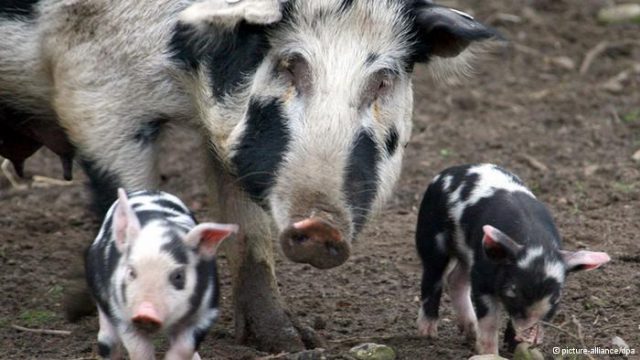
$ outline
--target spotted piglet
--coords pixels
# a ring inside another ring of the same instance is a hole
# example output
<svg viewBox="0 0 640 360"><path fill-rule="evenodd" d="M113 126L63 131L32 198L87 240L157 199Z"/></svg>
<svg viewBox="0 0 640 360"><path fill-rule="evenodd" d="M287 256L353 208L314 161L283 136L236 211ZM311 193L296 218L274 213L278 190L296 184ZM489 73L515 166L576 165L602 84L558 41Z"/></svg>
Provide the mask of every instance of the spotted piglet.
<svg viewBox="0 0 640 360"><path fill-rule="evenodd" d="M119 188L117 201L111 206L97 237L86 253L86 270L87 282L98 307L100 328L98 336L99 357L107 359L118 359L122 357L122 343L132 359L155 359L155 351L152 340L154 334L161 332L169 336L170 346L165 359L201 359L196 351L200 343L217 317L219 292L215 258L216 250L221 241L238 230L238 226L209 223L197 224L190 210L177 198L164 192L140 191L128 195Z"/></svg>
<svg viewBox="0 0 640 360"><path fill-rule="evenodd" d="M423 275L421 287L421 305L418 322L419 331L423 336L437 337L437 322L443 283L447 284L452 303L458 317L458 327L471 339L476 338L476 348L479 354L498 353L498 334L501 310L505 309L511 319L505 332L505 340L512 346L519 342L540 343L542 339L541 320L548 321L557 309L566 275L571 271L595 269L611 259L603 252L580 251L574 252L561 250L561 238L549 211L516 176L494 164L455 166L444 171L433 180L427 190L420 208L416 237L417 248L423 264Z"/></svg>

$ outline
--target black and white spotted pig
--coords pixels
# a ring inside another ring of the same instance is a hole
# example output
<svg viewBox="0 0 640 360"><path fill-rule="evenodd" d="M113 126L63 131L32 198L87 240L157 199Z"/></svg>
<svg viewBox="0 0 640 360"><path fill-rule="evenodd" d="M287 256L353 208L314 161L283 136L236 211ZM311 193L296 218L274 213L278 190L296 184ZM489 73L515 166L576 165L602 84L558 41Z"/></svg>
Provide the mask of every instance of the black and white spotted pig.
<svg viewBox="0 0 640 360"><path fill-rule="evenodd" d="M239 230L237 226L212 223L197 224L192 214L182 202L174 196L163 192L141 191L127 195L123 189L118 190L118 199L109 210L98 236L86 253L86 276L90 290L98 305L100 328L98 339L99 356L106 359L121 359L123 343L131 359L154 359L155 353L151 336L160 330L169 336L171 344L165 359L178 360L200 359L196 350L218 315L218 303L219 293L215 253L221 241Z"/></svg>
<svg viewBox="0 0 640 360"><path fill-rule="evenodd" d="M463 13L423 0L140 0L0 0L0 127L24 132L34 119L63 130L94 188L95 204L101 215L112 204L118 186L130 190L158 188L160 151L164 141L174 141L167 129L190 127L201 145L193 159L194 167L203 167L209 176L194 180L211 189L212 207L224 221L240 224L243 230L239 240L226 244L234 286L233 293L237 339L269 351L297 351L322 344L287 311L278 292L273 249L274 238L288 259L325 269L339 266L349 259L353 239L389 197L400 174L403 151L411 135L413 100L412 82L415 66L426 65L426 73L447 80L466 70L478 44L496 37L495 32Z"/></svg>
<svg viewBox="0 0 640 360"><path fill-rule="evenodd" d="M556 311L566 275L573 271L594 269L611 260L606 253L586 251L571 252L562 250L561 239L549 210L525 186L518 177L495 165L481 164L453 167L441 172L429 185L420 208L416 237L416 245L423 264L421 295L422 303L419 314L418 325L421 334L431 337L437 336L437 321L443 283L447 283L452 303L457 314L459 327L470 338L475 338L478 353L498 353L498 335L500 315L503 307L511 318L505 336L510 345L524 341L538 343L542 340L542 328L539 321L550 319Z"/></svg>

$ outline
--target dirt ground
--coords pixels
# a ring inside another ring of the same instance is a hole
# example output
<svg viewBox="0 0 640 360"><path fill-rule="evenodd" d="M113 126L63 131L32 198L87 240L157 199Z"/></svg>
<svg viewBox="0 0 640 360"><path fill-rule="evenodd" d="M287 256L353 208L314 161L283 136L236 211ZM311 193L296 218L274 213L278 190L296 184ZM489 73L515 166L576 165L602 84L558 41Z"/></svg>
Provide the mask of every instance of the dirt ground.
<svg viewBox="0 0 640 360"><path fill-rule="evenodd" d="M392 346L400 359L464 359L473 354L456 330L448 297L443 304L440 337L436 341L416 337L420 265L414 249L414 230L419 202L429 180L444 167L469 162L495 162L517 173L553 211L568 249L586 248L607 251L614 260L604 268L570 276L554 327L547 327L543 351L550 358L553 347L611 347L611 338L618 335L640 354L640 162L631 159L640 146L640 25L598 25L595 11L608 0L520 0L482 1L447 1L496 27L511 41L507 47L477 65L474 77L459 86L446 86L429 81L423 68L416 71L414 136L407 150L403 175L391 203L360 237L347 264L327 272L292 263L279 256L277 271L282 292L293 312L327 339L327 358L341 358L353 345L371 341ZM81 249L93 240L97 227L87 210L88 195L79 171L74 186L12 190L5 178L0 179L0 359L93 359L96 351L97 318L87 318L73 325L63 320L61 301L71 264L78 261ZM177 135L179 147L168 153L163 170L163 188L180 195L203 219L207 219L207 196L200 172L189 159L194 146L187 135ZM229 274L224 260L220 264L223 277L222 315L200 353L210 359L249 359L267 355L234 343ZM61 177L57 159L43 151L27 163L27 173ZM587 53L604 40L609 45L582 75L579 70ZM11 325L71 331L71 336L45 335L17 331Z"/></svg>

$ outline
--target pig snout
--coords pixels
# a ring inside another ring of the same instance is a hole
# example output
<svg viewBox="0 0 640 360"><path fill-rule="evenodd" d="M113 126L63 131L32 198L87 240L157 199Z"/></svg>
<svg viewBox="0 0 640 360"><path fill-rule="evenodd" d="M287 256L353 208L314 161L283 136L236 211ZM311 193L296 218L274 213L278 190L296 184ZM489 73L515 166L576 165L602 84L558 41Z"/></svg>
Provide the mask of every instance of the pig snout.
<svg viewBox="0 0 640 360"><path fill-rule="evenodd" d="M344 235L337 228L326 221L319 218L312 217L294 223L284 230L280 236L280 240L283 251L290 260L300 263L307 263L317 268L326 269L336 267L342 264L349 258L350 252L350 246Z"/></svg>
<svg viewBox="0 0 640 360"><path fill-rule="evenodd" d="M532 344L541 344L543 339L543 331L542 324L537 320L513 321L516 334L515 339L519 342L526 342Z"/></svg>
<svg viewBox="0 0 640 360"><path fill-rule="evenodd" d="M132 318L132 321L135 327L145 332L152 333L158 331L162 326L162 321L160 316L156 308L152 303L148 302L142 302L137 308Z"/></svg>

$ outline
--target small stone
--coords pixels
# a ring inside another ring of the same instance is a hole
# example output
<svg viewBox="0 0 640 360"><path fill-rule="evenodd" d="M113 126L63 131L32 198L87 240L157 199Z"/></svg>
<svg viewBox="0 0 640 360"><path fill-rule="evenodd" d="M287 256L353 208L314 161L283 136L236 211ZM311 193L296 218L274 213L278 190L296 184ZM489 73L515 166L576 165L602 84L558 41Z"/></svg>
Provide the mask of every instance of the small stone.
<svg viewBox="0 0 640 360"><path fill-rule="evenodd" d="M631 22L635 22L640 23L640 4L633 4L630 3L626 4L621 4L609 7L604 8L599 11L597 16L599 21L606 24L615 23Z"/></svg>
<svg viewBox="0 0 640 360"><path fill-rule="evenodd" d="M488 354L486 355L476 355L468 359L471 360L509 360L507 359L494 354Z"/></svg>
<svg viewBox="0 0 640 360"><path fill-rule="evenodd" d="M394 350L390 347L383 345L372 343L365 343L350 349L349 354L359 360L396 360L396 354Z"/></svg>
<svg viewBox="0 0 640 360"><path fill-rule="evenodd" d="M640 162L640 150L636 151L632 156L632 160L637 161L635 162Z"/></svg>
<svg viewBox="0 0 640 360"><path fill-rule="evenodd" d="M611 341L611 344L616 347L624 351L628 351L630 348L628 344L621 338L618 336L614 336Z"/></svg>
<svg viewBox="0 0 640 360"><path fill-rule="evenodd" d="M558 57L554 57L550 59L550 62L554 65L558 67L568 71L572 71L575 70L576 66L575 62L570 58L566 56L560 56Z"/></svg>

